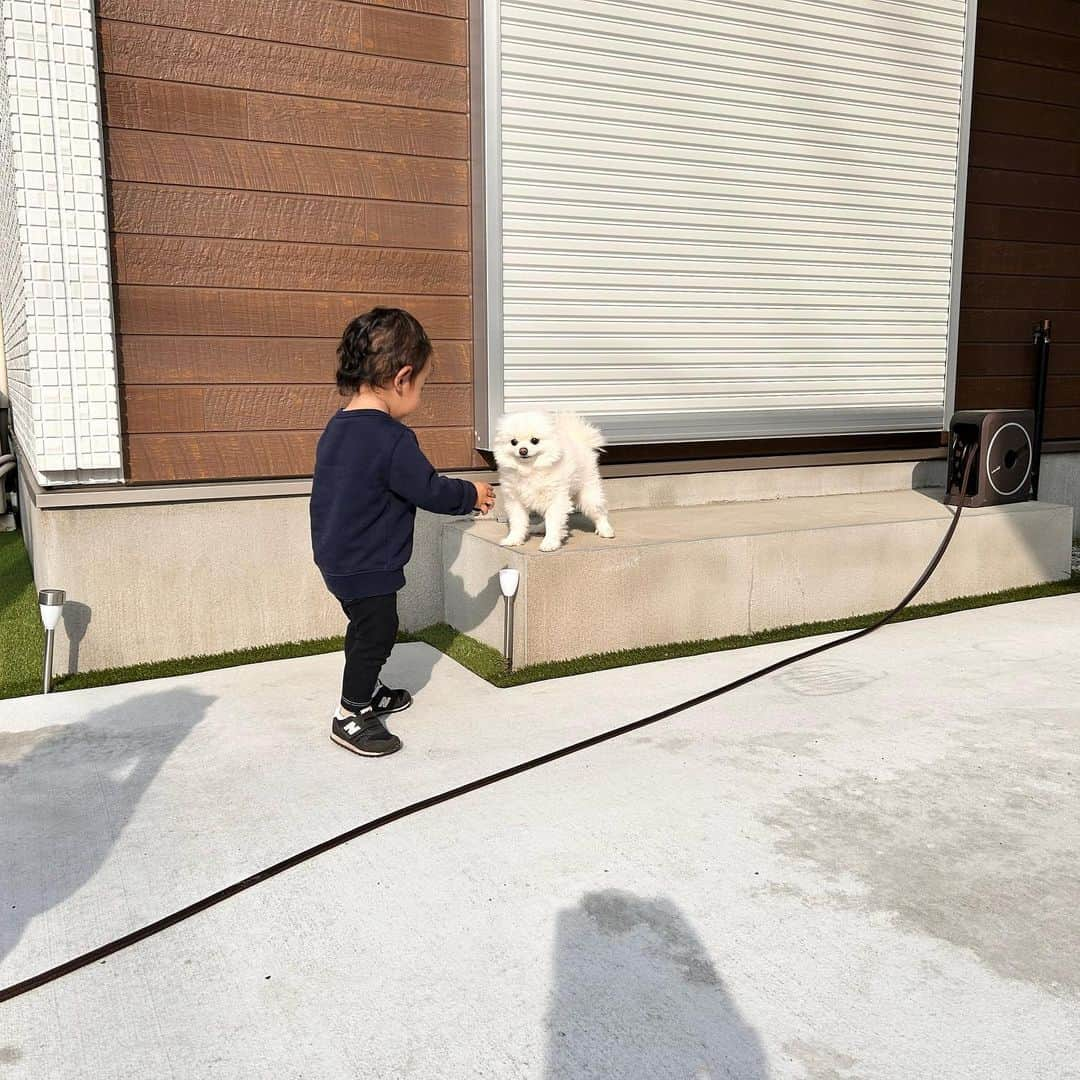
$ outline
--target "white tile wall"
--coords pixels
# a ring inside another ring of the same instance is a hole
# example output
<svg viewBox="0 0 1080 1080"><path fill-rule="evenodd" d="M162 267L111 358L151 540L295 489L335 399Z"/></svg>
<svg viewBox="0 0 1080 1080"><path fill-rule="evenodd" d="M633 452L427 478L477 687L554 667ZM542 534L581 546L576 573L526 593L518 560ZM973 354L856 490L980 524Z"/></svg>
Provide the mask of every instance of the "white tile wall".
<svg viewBox="0 0 1080 1080"><path fill-rule="evenodd" d="M0 121L0 221L6 248L0 267L5 349L16 433L42 483L52 484L122 480L122 465L102 147L95 46L93 0L2 0L5 76Z"/></svg>
<svg viewBox="0 0 1080 1080"><path fill-rule="evenodd" d="M8 79L0 77L0 326L3 330L4 358L14 425L20 433L32 433L33 398L28 355L26 312L14 160L9 115Z"/></svg>

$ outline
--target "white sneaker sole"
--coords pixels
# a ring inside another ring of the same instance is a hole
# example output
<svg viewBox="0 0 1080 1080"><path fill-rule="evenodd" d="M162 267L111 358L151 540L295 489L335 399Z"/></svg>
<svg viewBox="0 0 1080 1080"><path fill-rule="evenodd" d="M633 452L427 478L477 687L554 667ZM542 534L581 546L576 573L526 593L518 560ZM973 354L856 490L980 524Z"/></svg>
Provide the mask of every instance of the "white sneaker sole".
<svg viewBox="0 0 1080 1080"><path fill-rule="evenodd" d="M332 741L353 753L361 756L378 757L388 756L403 748L400 742L398 746L391 750L383 751L370 751L359 748L348 741L331 732L330 737Z"/></svg>

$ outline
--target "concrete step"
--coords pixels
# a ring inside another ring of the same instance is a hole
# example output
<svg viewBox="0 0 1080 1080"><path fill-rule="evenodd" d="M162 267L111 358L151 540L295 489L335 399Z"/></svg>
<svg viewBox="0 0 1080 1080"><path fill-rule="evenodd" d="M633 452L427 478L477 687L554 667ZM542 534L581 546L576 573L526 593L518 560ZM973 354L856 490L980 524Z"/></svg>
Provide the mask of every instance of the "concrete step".
<svg viewBox="0 0 1080 1080"><path fill-rule="evenodd" d="M495 521L451 522L443 530L444 605L447 623L499 649L502 642L502 606L497 580L498 569L511 565L522 573L515 618L515 660L521 665L634 647L716 637L888 609L906 593L931 557L951 520L951 509L944 506L938 489L790 498L672 508L619 510L611 517L618 537L604 541L579 521L561 551L542 554L537 536L517 550L499 547L507 527ZM929 602L1063 579L1069 577L1073 510L1068 506L1032 502L965 511L949 551L918 601Z"/></svg>

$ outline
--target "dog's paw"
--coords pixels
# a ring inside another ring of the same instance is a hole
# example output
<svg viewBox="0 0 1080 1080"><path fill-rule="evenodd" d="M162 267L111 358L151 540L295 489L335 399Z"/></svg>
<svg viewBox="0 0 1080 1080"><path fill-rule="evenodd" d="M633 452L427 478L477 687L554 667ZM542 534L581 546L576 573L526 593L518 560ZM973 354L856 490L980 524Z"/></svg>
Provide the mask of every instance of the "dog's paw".
<svg viewBox="0 0 1080 1080"><path fill-rule="evenodd" d="M525 538L513 535L509 535L500 541L500 546L509 547L517 547L522 546L525 542Z"/></svg>
<svg viewBox="0 0 1080 1080"><path fill-rule="evenodd" d="M596 526L596 534L603 538L614 538L615 534L614 530L610 524Z"/></svg>
<svg viewBox="0 0 1080 1080"><path fill-rule="evenodd" d="M557 538L549 537L545 537L539 548L540 552L550 552L557 551L562 546L562 542Z"/></svg>

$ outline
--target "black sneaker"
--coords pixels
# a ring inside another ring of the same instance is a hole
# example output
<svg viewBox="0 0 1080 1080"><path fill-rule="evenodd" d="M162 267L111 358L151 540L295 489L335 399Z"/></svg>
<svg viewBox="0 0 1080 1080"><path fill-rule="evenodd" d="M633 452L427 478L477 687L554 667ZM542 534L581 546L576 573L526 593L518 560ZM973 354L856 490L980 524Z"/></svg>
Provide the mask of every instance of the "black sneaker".
<svg viewBox="0 0 1080 1080"><path fill-rule="evenodd" d="M378 716L383 716L401 712L409 708L413 702L411 695L406 689L389 689L380 682L377 684L370 703L374 714Z"/></svg>
<svg viewBox="0 0 1080 1080"><path fill-rule="evenodd" d="M332 721L331 739L348 750L364 756L383 756L391 754L402 748L402 742L398 737L389 732L379 717L375 715L370 706L361 710L357 715L341 718L335 715Z"/></svg>

